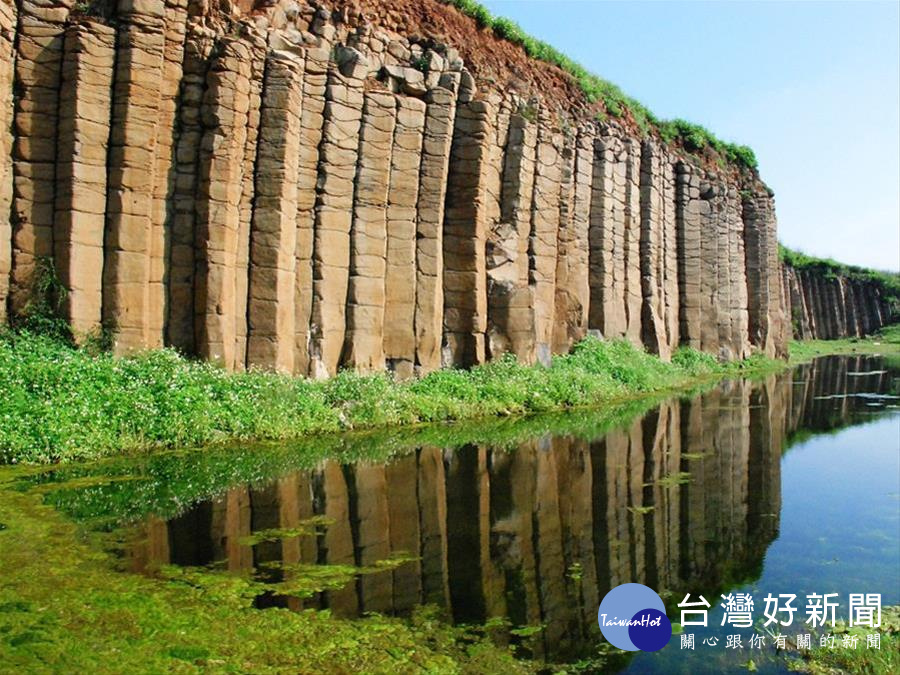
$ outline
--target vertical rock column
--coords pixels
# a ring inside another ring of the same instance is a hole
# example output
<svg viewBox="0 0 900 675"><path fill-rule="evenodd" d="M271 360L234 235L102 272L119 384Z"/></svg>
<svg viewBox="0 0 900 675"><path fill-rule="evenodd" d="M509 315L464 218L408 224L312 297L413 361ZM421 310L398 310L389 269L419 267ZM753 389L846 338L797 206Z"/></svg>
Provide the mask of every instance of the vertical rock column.
<svg viewBox="0 0 900 675"><path fill-rule="evenodd" d="M324 49L311 49L306 52L300 137L298 155L296 238L295 262L294 319L294 372L306 376L309 372L309 334L313 294L313 273L312 262L314 239L316 188L318 177L319 149L322 138L329 53Z"/></svg>
<svg viewBox="0 0 900 675"><path fill-rule="evenodd" d="M249 50L249 99L246 130L246 141L244 147L237 236L237 245L234 270L234 313L233 317L235 341L232 368L241 369L246 365L248 322L250 243L256 183L256 166L261 119L261 101L267 45L266 39L250 26L242 26L242 38Z"/></svg>
<svg viewBox="0 0 900 675"><path fill-rule="evenodd" d="M385 92L366 92L361 128L352 228L350 234L350 271L347 300L347 326L342 363L362 373L384 369L385 279L386 272L387 236L386 224L391 164L391 154L396 118L395 95Z"/></svg>
<svg viewBox="0 0 900 675"><path fill-rule="evenodd" d="M13 163L12 151L13 137L11 130L14 109L13 89L17 16L17 10L14 4L3 2L0 6L0 121L0 324L6 323L7 314L7 300L12 262L12 230L10 216L12 197Z"/></svg>
<svg viewBox="0 0 900 675"><path fill-rule="evenodd" d="M255 197L250 247L247 365L257 365L290 373L294 368L294 305L296 248L297 181L303 82L303 60L288 53L271 52L267 60L263 93L256 171Z"/></svg>
<svg viewBox="0 0 900 675"><path fill-rule="evenodd" d="M103 275L103 319L115 332L115 350L120 353L148 346L150 325L150 273L153 190L160 111L165 39L164 3L160 0L134 4L127 0L120 0L118 15L119 20L110 141L105 252Z"/></svg>
<svg viewBox="0 0 900 675"><path fill-rule="evenodd" d="M663 286L665 301L664 321L669 349L673 352L680 344L680 321L678 240L675 171L671 158L667 158L662 164L663 240L663 265L664 277Z"/></svg>
<svg viewBox="0 0 900 675"><path fill-rule="evenodd" d="M422 374L441 367L441 344L443 325L443 236L444 204L456 106L453 91L437 86L426 93L426 111L417 207L416 294L415 326L416 342L416 366Z"/></svg>
<svg viewBox="0 0 900 675"><path fill-rule="evenodd" d="M664 165L668 163L662 149L652 141L648 140L643 143L641 163L641 229L640 246L641 280L643 298L642 319L642 342L649 352L659 355L663 360L669 360L671 355L665 320L666 314L665 257L665 184Z"/></svg>
<svg viewBox="0 0 900 675"><path fill-rule="evenodd" d="M197 262L194 305L197 352L207 359L232 368L235 361L235 269L243 176L244 147L246 142L251 69L249 48L243 41L229 37L222 40L218 53L210 67L202 110L205 131L201 147L196 228Z"/></svg>
<svg viewBox="0 0 900 675"><path fill-rule="evenodd" d="M409 97L398 97L397 102L397 114L391 159L387 214L387 247L386 252L384 350L387 368L403 379L413 376L415 363L416 244L416 205L419 195L419 179L426 105L423 101Z"/></svg>
<svg viewBox="0 0 900 675"><path fill-rule="evenodd" d="M110 97L115 56L115 29L98 23L83 23L70 26L67 31L61 82L56 174L57 178L54 235L55 266L61 282L68 290L62 310L76 336L81 336L101 325L101 312L104 230L107 189L107 148L110 131Z"/></svg>
<svg viewBox="0 0 900 675"><path fill-rule="evenodd" d="M174 152L176 145L178 100L181 92L188 0L165 0L164 17L164 56L156 140L152 211L151 215L148 317L148 347L161 347L165 340L168 295L167 291L170 235L167 230L171 225L169 212L174 206L172 199L175 187L176 167Z"/></svg>
<svg viewBox="0 0 900 675"><path fill-rule="evenodd" d="M559 259L564 262L563 271L558 270L554 351L558 353L568 352L574 344L586 335L588 324L588 310L590 302L589 269L589 232L593 162L594 131L592 126L585 126L578 129L572 141L571 182L568 187L566 200L561 194L561 210L564 202L568 221L566 231L564 253L560 253Z"/></svg>
<svg viewBox="0 0 900 675"><path fill-rule="evenodd" d="M551 337L551 353L568 352L568 315L570 311L569 290L569 256L573 253L574 243L574 225L572 215L574 202L575 134L574 130L567 130L563 135L563 142L560 155L560 177L558 203L557 253L556 261L553 321Z"/></svg>
<svg viewBox="0 0 900 675"><path fill-rule="evenodd" d="M444 340L447 350L443 365L467 367L484 362L487 309L485 256L487 209L485 185L493 133L493 110L490 102L479 100L459 104L457 108L449 170L444 222L443 241Z"/></svg>
<svg viewBox="0 0 900 675"><path fill-rule="evenodd" d="M704 175L701 180L699 192L700 248L700 349L714 355L719 356L719 322L726 317L720 315L720 296L726 265L719 265L720 255L724 259L727 255L727 249L720 250L720 225L722 205L721 186L714 176Z"/></svg>
<svg viewBox="0 0 900 675"><path fill-rule="evenodd" d="M737 187L729 186L727 195L726 214L728 237L728 249L729 253L727 263L730 269L730 306L731 328L730 339L734 358L741 359L750 355L749 330L748 295L746 267L746 256L741 215L741 198ZM780 288L780 275L776 274L774 280Z"/></svg>
<svg viewBox="0 0 900 675"><path fill-rule="evenodd" d="M210 57L214 44L214 33L198 24L192 24L185 45L180 98L178 104L178 123L179 133L175 149L175 178L172 211L169 228L167 324L167 344L188 353L196 353L194 329L195 224L198 191L199 157L204 128L201 115Z"/></svg>
<svg viewBox="0 0 900 675"><path fill-rule="evenodd" d="M700 214L700 184L699 177L693 168L680 161L676 167L676 217L679 301L679 323L681 342L693 349L701 349L701 309L700 305L701 287L701 237Z"/></svg>
<svg viewBox="0 0 900 675"><path fill-rule="evenodd" d="M338 49L339 64L329 66L322 141L320 146L319 173L314 242L313 277L313 296L310 349L310 375L318 379L336 374L345 337L346 311L350 256L350 236L356 168L358 157L358 140L364 101L362 86L366 72L365 57L355 50L344 47Z"/></svg>
<svg viewBox="0 0 900 675"><path fill-rule="evenodd" d="M773 253L777 261L777 243L772 236L773 230L768 223L773 219L771 198L760 189L744 193L742 216L744 228L745 256L748 293L749 327L750 343L768 356L775 356L774 333L770 318L774 289L778 278L773 278L770 263Z"/></svg>
<svg viewBox="0 0 900 675"><path fill-rule="evenodd" d="M539 122L537 143L529 245L529 283L532 291L534 314L534 334L536 359L545 365L549 364L552 347L554 312L559 219L560 169L562 135L552 127L549 115L542 115Z"/></svg>
<svg viewBox="0 0 900 675"><path fill-rule="evenodd" d="M24 2L18 4L18 25L15 31L15 88L14 109L12 245L9 308L13 315L21 311L30 300L36 259L53 255L52 235L55 205L55 170L60 78L65 26L72 0L61 0L55 3L35 4ZM0 253L0 275L4 259Z"/></svg>
<svg viewBox="0 0 900 675"><path fill-rule="evenodd" d="M625 157L624 228L624 253L625 257L624 298L627 321L625 336L633 344L639 346L641 342L642 318L642 289L640 251L641 229L640 185L641 147L640 141L630 137L625 140Z"/></svg>
<svg viewBox="0 0 900 675"><path fill-rule="evenodd" d="M528 281L528 251L533 190L536 138L536 125L519 112L510 116L508 128L501 188L499 220L488 234L486 260L488 307L488 353L492 359L508 351L514 353L521 362L530 363L534 361L533 309Z"/></svg>
<svg viewBox="0 0 900 675"><path fill-rule="evenodd" d="M626 334L627 320L625 301L625 208L626 174L625 149L621 139L607 131L595 141L595 152L590 223L590 282L591 296L589 318L589 327L600 332L606 338L622 337Z"/></svg>

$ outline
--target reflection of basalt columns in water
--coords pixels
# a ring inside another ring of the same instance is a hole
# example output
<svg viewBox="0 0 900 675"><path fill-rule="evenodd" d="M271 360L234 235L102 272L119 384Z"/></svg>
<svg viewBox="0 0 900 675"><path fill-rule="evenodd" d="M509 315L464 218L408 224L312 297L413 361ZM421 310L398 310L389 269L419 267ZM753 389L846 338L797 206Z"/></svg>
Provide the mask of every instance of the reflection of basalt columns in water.
<svg viewBox="0 0 900 675"><path fill-rule="evenodd" d="M552 658L582 654L593 643L597 604L610 587L635 581L678 593L702 588L707 597L758 573L765 551L778 532L780 504L780 460L786 435L802 428L832 429L866 409L866 400L832 394L890 390L890 378L862 357L815 363L756 383L732 381L693 399L668 402L593 441L547 436L522 442L515 450L470 445L453 451L427 446L385 465L324 463L315 471L290 474L269 485L235 486L222 498L197 505L168 523L150 519L137 534L131 566L152 571L160 563L195 565L226 559L228 571L243 572L267 562L371 565L400 552L421 558L388 571L363 576L341 589L322 593L321 605L347 617L366 611L406 613L422 601L440 605L457 621L476 622L503 615L516 625L543 625L545 630L525 642L535 655ZM314 514L333 521L318 538L304 535L249 546L239 543L252 532L274 528L294 529ZM286 600L289 608L317 606L317 601ZM678 481L680 471L689 473L687 483ZM259 575L277 582L280 574ZM256 604L276 602L264 595Z"/></svg>

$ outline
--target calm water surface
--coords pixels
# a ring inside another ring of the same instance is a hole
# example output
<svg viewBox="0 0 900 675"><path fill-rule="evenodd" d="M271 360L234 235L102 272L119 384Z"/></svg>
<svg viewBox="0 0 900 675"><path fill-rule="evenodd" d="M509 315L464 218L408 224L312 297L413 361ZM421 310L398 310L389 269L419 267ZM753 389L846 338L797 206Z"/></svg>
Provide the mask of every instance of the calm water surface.
<svg viewBox="0 0 900 675"><path fill-rule="evenodd" d="M884 605L900 603L900 419L897 399L899 374L877 357L828 357L765 381L731 381L693 398L669 400L601 432L592 431L588 412L566 434L542 433L531 437L446 447L398 440L387 463L324 461L304 470L283 470L261 450L250 467L235 459L213 466L191 464L191 454L146 462L124 480L51 492L48 498L69 513L115 531L124 570L156 575L163 565L202 566L216 573L248 574L272 588L256 597L257 607L326 608L348 618L367 612L406 615L423 603L440 606L448 619L465 624L505 619L497 635L518 645L519 654L564 662L592 657L602 641L596 611L605 593L622 582L641 582L662 592L674 622L681 619L676 605L687 592L712 602L708 628L687 627L695 636L695 651L682 650L677 636L659 653L623 656L614 666L629 672L719 672L753 659L762 672L786 670L771 644L751 652L746 644L755 631L721 628L720 593L751 592L761 619L765 594L796 593L800 609L786 635L801 633L806 593L840 593L845 617L848 593L881 593ZM724 650L725 634L742 633L744 651ZM530 636L510 634L509 627L542 626ZM72 480L65 470L41 481ZM719 636L717 648L702 645L703 638ZM338 566L364 567L360 575Z"/></svg>

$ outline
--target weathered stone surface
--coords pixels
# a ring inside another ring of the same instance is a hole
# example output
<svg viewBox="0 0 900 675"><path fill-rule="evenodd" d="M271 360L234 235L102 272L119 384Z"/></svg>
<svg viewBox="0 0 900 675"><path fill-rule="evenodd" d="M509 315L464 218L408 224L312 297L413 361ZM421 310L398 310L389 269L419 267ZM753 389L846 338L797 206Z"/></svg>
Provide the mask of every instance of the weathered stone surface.
<svg viewBox="0 0 900 675"><path fill-rule="evenodd" d="M551 354L555 314L556 268L558 245L560 177L560 166L563 141L561 134L547 123L546 119L538 128L529 248L529 284L532 292L534 312L534 334L536 360L548 365Z"/></svg>
<svg viewBox="0 0 900 675"><path fill-rule="evenodd" d="M72 1L62 0L45 6L28 2L19 3L17 28L8 10L4 9L4 23L8 22L15 35L15 86L13 133L13 193L10 285L8 303L12 315L22 311L30 298L37 258L53 256L53 224L55 205L56 134L58 122L59 94L65 23Z"/></svg>
<svg viewBox="0 0 900 675"><path fill-rule="evenodd" d="M295 333L294 373L305 375L309 374L309 354L310 324L313 296L313 256L315 221L316 189L318 178L319 152L324 122L325 95L329 54L325 49L314 49L306 52L301 125L302 129L299 141L297 200L295 283L294 301L295 315L294 325Z"/></svg>
<svg viewBox="0 0 900 675"><path fill-rule="evenodd" d="M416 352L415 323L416 291L416 208L419 192L419 182L426 104L418 99L400 96L397 100L397 116L392 149L387 212L387 236L385 286L384 350L387 367L403 379L414 374Z"/></svg>
<svg viewBox="0 0 900 675"><path fill-rule="evenodd" d="M584 127L575 132L566 149L566 154L571 155L564 171L564 179L561 184L559 246L555 305L554 352L564 353L585 336L588 326L588 311L590 300L589 274L588 267L590 206L593 175L593 151L594 135L592 127Z"/></svg>
<svg viewBox="0 0 900 675"><path fill-rule="evenodd" d="M145 348L151 344L150 325L151 258L154 246L153 211L157 145L161 116L165 38L164 1L158 0L136 3L122 0L118 10L119 19L109 144L105 250L103 272L103 319L115 332L115 350L120 353Z"/></svg>
<svg viewBox="0 0 900 675"><path fill-rule="evenodd" d="M444 201L456 108L454 95L446 89L438 87L429 91L426 97L426 111L417 207L416 281L416 302L415 323L417 372L426 373L441 367L441 346L443 326L443 286L442 282Z"/></svg>
<svg viewBox="0 0 900 675"><path fill-rule="evenodd" d="M485 248L488 211L486 188L487 172L493 141L492 107L487 101L471 101L457 106L448 180L443 232L444 355L443 362L445 366L467 367L484 362L487 315Z"/></svg>
<svg viewBox="0 0 900 675"><path fill-rule="evenodd" d="M197 351L203 357L230 367L235 365L236 267L245 153L250 102L251 55L247 45L237 39L225 38L208 72L202 110L205 129L200 150L199 169L199 183L196 224L197 260L194 303L196 319Z"/></svg>
<svg viewBox="0 0 900 675"><path fill-rule="evenodd" d="M76 336L81 337L101 326L103 256L107 185L107 146L109 138L110 101L115 50L115 30L97 22L71 25L66 32L59 98L59 120L56 173L56 208L54 228L54 253L55 267L61 283L68 289L62 309Z"/></svg>
<svg viewBox="0 0 900 675"><path fill-rule="evenodd" d="M875 282L841 275L826 278L826 272L813 269L796 269L785 263L783 271L782 293L785 298L786 313L789 318L792 335L795 339L829 339L864 336L875 332L895 318L879 284Z"/></svg>
<svg viewBox="0 0 900 675"><path fill-rule="evenodd" d="M199 157L204 130L201 112L214 37L192 23L185 45L180 99L178 109L179 134L175 148L175 183L169 232L170 242L169 246L167 320L167 343L186 353L192 354L198 351L195 340L194 292L196 256L195 237L195 225L198 205Z"/></svg>
<svg viewBox="0 0 900 675"><path fill-rule="evenodd" d="M342 359L343 365L364 372L383 370L385 363L384 350L385 292L387 246L387 214L393 140L396 118L396 104L394 95L382 92L368 92L365 98L361 128L352 225L350 236L350 271L347 300L347 328Z"/></svg>
<svg viewBox="0 0 900 675"><path fill-rule="evenodd" d="M700 180L694 169L683 161L676 164L676 219L678 262L679 329L682 344L694 349L701 349L701 309L700 302L702 273L701 258Z"/></svg>
<svg viewBox="0 0 900 675"><path fill-rule="evenodd" d="M358 158L358 140L363 107L362 79L344 76L333 64L328 72L322 141L320 147L313 262L313 297L310 346L310 375L319 378L334 375L337 371L345 337L347 292L349 279L350 241L355 177Z"/></svg>
<svg viewBox="0 0 900 675"><path fill-rule="evenodd" d="M287 53L271 52L266 63L257 158L255 168L256 184L250 247L247 366L257 365L289 373L294 371L295 337L294 322L295 266L298 167L303 91L303 61Z"/></svg>
<svg viewBox="0 0 900 675"><path fill-rule="evenodd" d="M628 174L628 145L615 134L607 133L595 139L595 152L590 224L590 278L591 298L589 320L589 328L597 330L606 338L624 337L627 331L628 321L626 302L627 283L626 264L628 253L626 249L626 205Z"/></svg>
<svg viewBox="0 0 900 675"><path fill-rule="evenodd" d="M488 308L487 349L490 357L495 358L506 352L514 353L520 361L530 363L534 361L534 318L532 294L528 281L528 251L531 223L531 203L533 195L537 126L518 111L509 118L501 188L499 221L494 224L487 236L486 261Z"/></svg>
<svg viewBox="0 0 900 675"><path fill-rule="evenodd" d="M12 263L12 228L11 209L13 194L13 159L12 152L14 137L11 131L14 111L13 82L15 71L14 67L16 54L15 45L17 17L17 10L15 4L3 2L0 6L0 64L0 325L7 320L7 301Z"/></svg>

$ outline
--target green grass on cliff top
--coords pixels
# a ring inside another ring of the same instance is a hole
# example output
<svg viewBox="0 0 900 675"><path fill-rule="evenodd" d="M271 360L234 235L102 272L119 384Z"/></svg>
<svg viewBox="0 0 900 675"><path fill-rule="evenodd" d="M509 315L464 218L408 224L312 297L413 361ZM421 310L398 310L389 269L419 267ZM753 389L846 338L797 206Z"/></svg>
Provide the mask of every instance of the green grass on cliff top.
<svg viewBox="0 0 900 675"><path fill-rule="evenodd" d="M0 336L0 462L54 462L96 458L126 452L251 440L288 440L327 432L525 414L596 405L685 386L701 379L748 372L767 363L758 357L740 363L720 364L710 355L680 348L668 364L624 341L582 340L570 354L555 357L549 367L521 365L509 356L469 370L440 370L415 381L397 382L387 373L361 375L347 371L323 382L259 371L229 373L214 365L186 359L168 348L120 358L71 346L58 339L8 330Z"/></svg>
<svg viewBox="0 0 900 675"><path fill-rule="evenodd" d="M785 263L796 269L816 272L830 279L839 276L847 277L851 279L873 283L879 285L888 300L892 302L900 302L900 273L895 273L842 263L829 258L818 258L779 244L779 258Z"/></svg>
<svg viewBox="0 0 900 675"><path fill-rule="evenodd" d="M492 30L495 35L522 47L530 57L555 65L574 78L589 102L602 101L608 114L614 117L623 117L628 110L641 131L646 135L654 129L667 144L678 140L688 152L695 153L710 148L725 160L755 171L758 167L758 162L752 149L747 146L722 141L704 127L681 119L663 120L658 118L645 106L625 93L616 85L595 75L552 46L529 35L516 23L504 17L495 17L483 6L473 0L445 0L464 14L474 19L480 27Z"/></svg>

